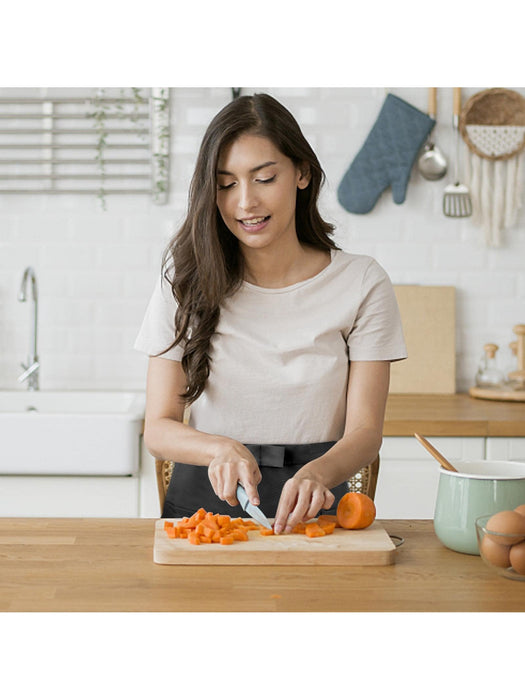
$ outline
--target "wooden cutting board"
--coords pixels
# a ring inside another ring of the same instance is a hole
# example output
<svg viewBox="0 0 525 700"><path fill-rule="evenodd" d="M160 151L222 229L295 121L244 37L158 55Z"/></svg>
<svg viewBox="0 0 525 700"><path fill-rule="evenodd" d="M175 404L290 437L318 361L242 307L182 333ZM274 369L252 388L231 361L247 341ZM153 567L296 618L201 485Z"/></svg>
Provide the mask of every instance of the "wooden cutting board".
<svg viewBox="0 0 525 700"><path fill-rule="evenodd" d="M392 363L391 370L390 392L397 394L454 394L456 389L456 325L455 288L451 286L393 285L401 316L408 354L408 359Z"/></svg>
<svg viewBox="0 0 525 700"><path fill-rule="evenodd" d="M238 541L231 545L210 544L192 545L185 539L169 539L164 530L164 519L156 521L153 558L155 563L171 565L323 565L389 565L394 563L395 546L383 527L377 521L364 530L345 530L337 527L333 534L318 538L310 538L305 535L294 534L274 536L264 536L254 530L248 532L249 541ZM170 519L176 523L178 519Z"/></svg>

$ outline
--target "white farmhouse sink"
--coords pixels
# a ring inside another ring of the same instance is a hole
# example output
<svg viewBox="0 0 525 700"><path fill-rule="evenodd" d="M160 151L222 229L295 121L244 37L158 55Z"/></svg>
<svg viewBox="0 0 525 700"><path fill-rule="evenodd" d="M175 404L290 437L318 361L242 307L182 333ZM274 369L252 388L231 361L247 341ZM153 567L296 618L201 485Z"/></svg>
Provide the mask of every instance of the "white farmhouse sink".
<svg viewBox="0 0 525 700"><path fill-rule="evenodd" d="M0 474L75 475L130 475L138 472L140 463L140 437L143 427L145 397L143 393L91 391L0 391Z"/></svg>

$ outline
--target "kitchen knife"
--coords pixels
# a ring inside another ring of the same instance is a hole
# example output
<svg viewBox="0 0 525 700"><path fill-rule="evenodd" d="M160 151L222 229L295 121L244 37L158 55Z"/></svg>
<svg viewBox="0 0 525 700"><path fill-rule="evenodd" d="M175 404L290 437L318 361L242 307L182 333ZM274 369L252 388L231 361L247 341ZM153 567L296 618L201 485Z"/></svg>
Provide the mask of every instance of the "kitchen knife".
<svg viewBox="0 0 525 700"><path fill-rule="evenodd" d="M272 525L261 510L257 507L251 504L243 486L239 483L237 487L236 494L242 509L248 513L254 520L268 529L272 529Z"/></svg>

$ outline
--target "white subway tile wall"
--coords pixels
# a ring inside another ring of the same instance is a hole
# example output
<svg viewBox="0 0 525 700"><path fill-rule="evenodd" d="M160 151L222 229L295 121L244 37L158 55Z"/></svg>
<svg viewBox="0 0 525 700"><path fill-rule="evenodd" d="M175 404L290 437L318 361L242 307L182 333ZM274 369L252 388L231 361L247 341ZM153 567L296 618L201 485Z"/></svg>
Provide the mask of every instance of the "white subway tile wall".
<svg viewBox="0 0 525 700"><path fill-rule="evenodd" d="M187 191L200 140L211 117L231 99L231 88L171 88L171 163L169 204L157 207L148 196L107 196L107 211L103 211L96 197L69 195L0 195L0 388L18 388L17 377L28 352L30 305L17 302L17 295L24 267L32 265L37 272L40 300L39 335L42 389L144 389L147 360L132 347L160 266L161 252L185 215ZM366 138L389 90L425 112L427 107L427 88L243 88L243 93L268 92L283 102L300 121L326 172L327 181L320 200L324 216L337 226L336 241L347 251L373 255L385 267L394 283L453 285L457 288L457 390L464 391L472 384L484 342L492 341L501 346L501 366L509 366L508 343L513 340L512 325L525 322L525 214L521 209L516 226L505 234L501 249L486 248L481 230L468 219L447 219L442 212L443 189L453 175L436 182L425 181L414 167L404 204L396 206L388 189L369 215L351 215L338 204L336 193L338 184ZM448 158L454 158L451 87L438 89L438 123L433 136ZM22 93L12 88L1 88L0 98ZM22 94L44 96L45 89L25 89ZM463 100L483 88L463 88Z"/></svg>

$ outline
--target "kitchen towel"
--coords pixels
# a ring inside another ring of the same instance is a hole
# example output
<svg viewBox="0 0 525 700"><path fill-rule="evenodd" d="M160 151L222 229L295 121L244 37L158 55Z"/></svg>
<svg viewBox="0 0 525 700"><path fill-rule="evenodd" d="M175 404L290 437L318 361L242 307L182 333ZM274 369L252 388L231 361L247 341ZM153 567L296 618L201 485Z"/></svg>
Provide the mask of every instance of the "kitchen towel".
<svg viewBox="0 0 525 700"><path fill-rule="evenodd" d="M390 92L385 99L379 115L368 137L341 181L337 193L340 204L350 213L365 214L372 210L383 191L390 185L392 189L393 199L396 204L402 204L405 200L408 183L413 165L419 151L435 124L435 120Z"/></svg>

